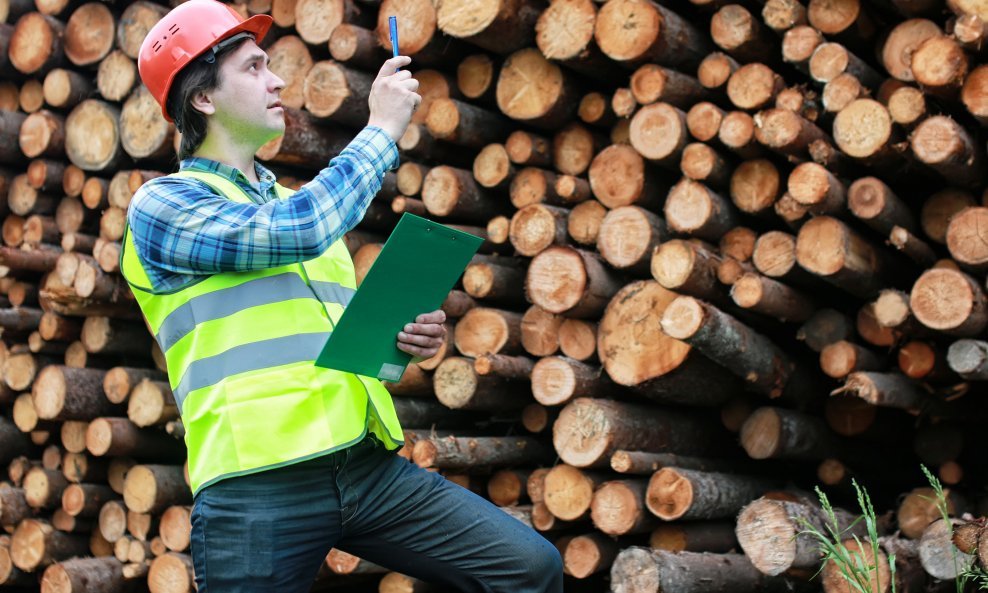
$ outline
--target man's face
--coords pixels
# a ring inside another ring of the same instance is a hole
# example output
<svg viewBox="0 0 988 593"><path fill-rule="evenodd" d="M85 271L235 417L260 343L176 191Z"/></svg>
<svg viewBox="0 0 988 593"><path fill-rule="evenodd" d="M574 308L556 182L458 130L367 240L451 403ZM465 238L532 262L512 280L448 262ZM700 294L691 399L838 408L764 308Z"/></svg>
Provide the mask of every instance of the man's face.
<svg viewBox="0 0 988 593"><path fill-rule="evenodd" d="M243 141L249 141L260 146L283 133L285 129L284 112L280 99L280 93L285 85L284 81L268 69L268 55L249 38L237 49L223 58L220 65L219 86L210 93L215 109L213 118Z"/></svg>

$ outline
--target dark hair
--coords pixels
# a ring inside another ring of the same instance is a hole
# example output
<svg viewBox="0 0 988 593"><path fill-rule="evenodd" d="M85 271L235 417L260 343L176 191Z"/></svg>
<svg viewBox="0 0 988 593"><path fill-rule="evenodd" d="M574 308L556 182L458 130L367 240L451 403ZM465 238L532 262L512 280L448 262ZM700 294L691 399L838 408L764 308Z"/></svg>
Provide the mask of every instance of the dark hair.
<svg viewBox="0 0 988 593"><path fill-rule="evenodd" d="M176 75L166 101L166 108L182 135L178 155L179 160L189 157L197 150L204 140L207 132L207 120L204 114L191 105L196 93L212 91L220 84L220 64L225 57L240 47L248 38L241 38L229 44L219 44L215 51L211 50L191 62Z"/></svg>

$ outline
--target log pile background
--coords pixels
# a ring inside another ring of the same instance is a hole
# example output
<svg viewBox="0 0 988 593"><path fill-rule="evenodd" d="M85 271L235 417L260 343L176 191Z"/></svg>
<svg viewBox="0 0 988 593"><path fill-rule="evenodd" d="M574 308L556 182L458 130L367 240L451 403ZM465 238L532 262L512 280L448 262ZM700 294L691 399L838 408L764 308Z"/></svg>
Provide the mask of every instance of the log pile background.
<svg viewBox="0 0 988 593"><path fill-rule="evenodd" d="M879 572L874 591L952 590L957 572L976 563L988 567L982 427L988 415L983 382L988 380L988 180L983 126L988 126L988 9L973 0L809 0L650 2L646 0L441 0L252 0L232 5L243 14L271 13L278 25L264 45L285 82L287 133L257 153L289 185L302 185L367 121L366 93L387 47L387 15L398 14L402 53L412 55L424 100L400 146L403 160L347 243L362 278L401 213L420 214L486 237L486 243L443 306L450 318L448 343L437 357L412 367L392 390L407 435L403 456L483 495L555 542L564 556L568 589L625 593L798 590L850 591L833 565L814 578L821 559L813 541L796 533L826 520L811 489L818 484L838 506L836 521L851 526L856 506L851 478L867 487L880 517L880 557L895 554L896 572ZM176 134L137 80L134 58L145 33L169 7L153 3L4 0L0 4L0 183L2 216L0 462L8 468L0 493L0 583L12 590L182 593L193 589L183 429L157 352L117 267L128 202L143 182L175 169ZM315 586L398 593L427 591L427 585L333 550ZM953 525L941 519L920 463L942 480ZM859 522L845 536L865 535Z"/></svg>

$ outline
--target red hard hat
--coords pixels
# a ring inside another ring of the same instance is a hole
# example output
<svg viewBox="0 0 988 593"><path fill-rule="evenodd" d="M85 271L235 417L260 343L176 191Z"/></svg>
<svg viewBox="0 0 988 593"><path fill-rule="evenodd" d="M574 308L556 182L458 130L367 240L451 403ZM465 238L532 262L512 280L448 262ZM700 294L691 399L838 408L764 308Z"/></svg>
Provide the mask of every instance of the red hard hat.
<svg viewBox="0 0 988 593"><path fill-rule="evenodd" d="M167 112L166 101L174 78L187 64L223 40L242 32L253 34L256 43L260 43L274 21L269 15L256 15L244 21L234 10L215 0L189 0L172 10L153 26L144 40L140 49L138 64L141 79L161 107L163 115L169 121L173 120Z"/></svg>

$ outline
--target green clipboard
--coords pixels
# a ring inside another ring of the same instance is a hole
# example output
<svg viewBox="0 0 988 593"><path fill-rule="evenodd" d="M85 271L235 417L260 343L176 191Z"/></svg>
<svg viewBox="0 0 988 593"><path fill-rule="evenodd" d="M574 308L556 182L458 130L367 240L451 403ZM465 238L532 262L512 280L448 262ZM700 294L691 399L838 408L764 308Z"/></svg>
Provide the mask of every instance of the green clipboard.
<svg viewBox="0 0 988 593"><path fill-rule="evenodd" d="M478 237L405 212L401 218L339 320L316 361L315 365L394 382L399 381L413 356L397 349L397 334L419 314L438 309L484 240Z"/></svg>

